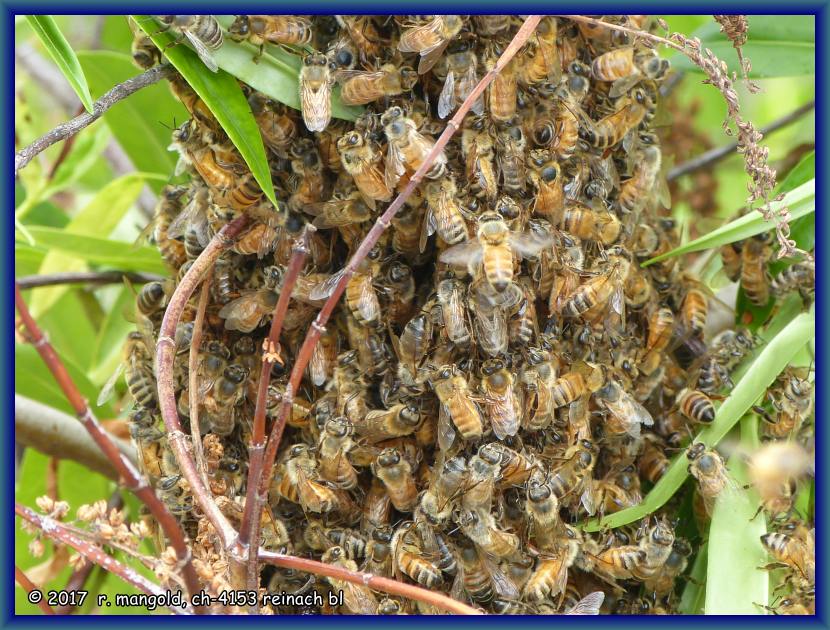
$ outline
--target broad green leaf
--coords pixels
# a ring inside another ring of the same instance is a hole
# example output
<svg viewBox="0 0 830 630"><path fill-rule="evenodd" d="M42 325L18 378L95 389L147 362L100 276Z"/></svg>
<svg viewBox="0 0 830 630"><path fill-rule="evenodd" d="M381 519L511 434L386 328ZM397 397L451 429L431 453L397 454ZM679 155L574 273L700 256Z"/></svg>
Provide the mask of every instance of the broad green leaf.
<svg viewBox="0 0 830 630"><path fill-rule="evenodd" d="M160 32L158 24L148 16L134 16L135 20L165 54L168 59L209 108L238 150L265 194L275 207L278 205L273 186L270 169L260 131L244 95L236 79L223 70L214 73L207 69L195 53L184 45L171 45L174 41L171 35L165 32Z"/></svg>
<svg viewBox="0 0 830 630"><path fill-rule="evenodd" d="M31 231L38 244L51 250L59 251L79 260L124 271L142 271L166 275L168 271L156 247L143 246L135 249L132 243L110 240L103 238L69 233L51 228L31 227Z"/></svg>
<svg viewBox="0 0 830 630"><path fill-rule="evenodd" d="M281 47L271 45L265 46L265 52L256 64L253 60L259 48L246 42L236 42L225 36L224 45L213 54L220 67L266 95L294 109L300 109L299 88L299 77L302 61L299 56L291 54ZM364 108L344 105L341 100L339 87L334 88L331 99L332 117L354 121L362 112ZM216 16L218 22L226 29L233 21L233 16Z"/></svg>
<svg viewBox="0 0 830 630"><path fill-rule="evenodd" d="M15 344L15 391L21 394L63 411L74 416L74 410L69 406L61 389L35 349L30 344ZM73 362L59 353L60 357L72 379L96 416L100 419L115 418L115 413L109 402L101 406L96 405L100 389L87 378L85 372Z"/></svg>
<svg viewBox="0 0 830 630"><path fill-rule="evenodd" d="M41 41L46 49L76 93L87 111L93 113L93 103L86 79L74 51L66 40L52 17L44 15L31 15L26 17L30 25Z"/></svg>
<svg viewBox="0 0 830 630"><path fill-rule="evenodd" d="M111 139L110 131L105 124L96 122L83 133L78 134L74 145L65 160L58 168L52 180L47 182L41 194L41 199L47 199L54 194L71 186L87 173L98 160Z"/></svg>
<svg viewBox="0 0 830 630"><path fill-rule="evenodd" d="M732 376L735 386L728 397L718 409L713 423L693 439L714 447L763 394L767 388L805 345L815 336L815 313L802 313L792 317L800 308L800 299L794 299L785 303L770 325L760 336L769 341L746 358ZM686 454L681 452L673 461L668 470L639 505L613 514L602 519L593 519L584 526L587 531L597 531L604 527L614 528L640 519L655 511L668 501L688 477Z"/></svg>
<svg viewBox="0 0 830 630"><path fill-rule="evenodd" d="M45 254L42 250L26 245L15 243L15 270L14 268L15 277L18 277L36 274L43 260Z"/></svg>
<svg viewBox="0 0 830 630"><path fill-rule="evenodd" d="M94 236L107 236L112 232L136 200L144 184L145 178L142 173L131 173L115 180L100 191L71 221L64 229L66 234ZM39 271L42 274L64 271L82 271L86 266L82 259L72 256L68 256L58 250L48 253ZM33 316L37 318L45 312L70 288L66 284L36 289L32 298L31 307Z"/></svg>
<svg viewBox="0 0 830 630"><path fill-rule="evenodd" d="M692 565L688 580L686 581L678 608L678 613L691 615L702 614L706 588L705 582L707 570L708 542L703 542L698 550L697 555Z"/></svg>
<svg viewBox="0 0 830 630"><path fill-rule="evenodd" d="M92 295L84 294L82 289L74 288L64 293L54 305L37 320L59 354L82 368L87 370L93 355L94 343L97 333L97 327L86 307L85 300L92 299L95 304L96 311L100 308Z"/></svg>
<svg viewBox="0 0 830 630"><path fill-rule="evenodd" d="M815 177L815 151L810 151L790 171L777 188L777 192L788 192L806 183Z"/></svg>
<svg viewBox="0 0 830 630"><path fill-rule="evenodd" d="M759 447L758 418L750 414L741 421L741 447L728 461L729 472L737 486L731 491L725 491L717 498L713 512L709 533L707 578L706 583L705 614L710 615L765 614L761 606L768 604L769 588L769 572L759 567L766 562L766 555L759 538L766 533L765 516L757 513L759 502L756 492L741 487L748 482L743 453L755 451Z"/></svg>
<svg viewBox="0 0 830 630"><path fill-rule="evenodd" d="M641 266L645 267L662 260L683 254L719 247L726 244L742 240L775 228L759 212L753 211L726 224L717 229L682 246L644 262ZM774 211L788 205L793 221L815 211L815 179L812 180L787 193L781 201L772 201L771 206Z"/></svg>
<svg viewBox="0 0 830 630"><path fill-rule="evenodd" d="M172 95L165 82L146 87L114 105L103 117L118 142L138 170L161 174L168 179L175 168L176 156L166 149L170 143L170 131L167 127L173 127L173 121L182 121L188 117L186 110ZM110 51L79 51L78 57L88 77L93 94L99 96L116 85L136 75L136 69L129 55ZM157 192L164 186L164 180L156 180L148 183Z"/></svg>
<svg viewBox="0 0 830 630"><path fill-rule="evenodd" d="M135 328L135 324L125 319L125 313L130 311L135 301L135 296L132 290L126 286L121 288L114 302L111 306L95 340L93 356L89 377L94 383L103 385L115 369L120 360L124 340L129 331Z"/></svg>

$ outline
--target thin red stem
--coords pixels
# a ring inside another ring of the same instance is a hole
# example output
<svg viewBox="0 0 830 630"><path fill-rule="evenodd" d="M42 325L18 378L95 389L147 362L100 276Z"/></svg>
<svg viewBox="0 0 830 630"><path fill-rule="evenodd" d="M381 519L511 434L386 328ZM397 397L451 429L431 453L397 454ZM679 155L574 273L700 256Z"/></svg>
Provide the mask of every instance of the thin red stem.
<svg viewBox="0 0 830 630"><path fill-rule="evenodd" d="M126 488L132 491L147 507L159 523L174 549L181 564L185 585L191 594L197 593L201 588L184 534L178 522L135 467L118 449L92 412L54 349L44 335L31 315L20 291L20 287L15 282L15 303L28 339L33 345L51 372L82 423L92 438L110 461L118 473Z"/></svg>
<svg viewBox="0 0 830 630"><path fill-rule="evenodd" d="M15 572L15 579L18 584L25 589L28 594L30 594L34 591L38 591L38 588L16 564L14 568ZM49 604L41 598L38 600L37 605L44 614L49 615L54 615L56 614Z"/></svg>

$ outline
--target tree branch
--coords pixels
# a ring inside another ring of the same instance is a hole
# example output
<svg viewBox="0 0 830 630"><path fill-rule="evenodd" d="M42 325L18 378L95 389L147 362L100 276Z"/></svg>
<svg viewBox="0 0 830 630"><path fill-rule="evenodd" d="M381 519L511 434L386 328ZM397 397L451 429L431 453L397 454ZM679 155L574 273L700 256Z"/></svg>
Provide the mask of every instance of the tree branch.
<svg viewBox="0 0 830 630"><path fill-rule="evenodd" d="M117 85L93 103L93 112L82 114L65 123L59 125L49 132L15 154L15 176L37 155L49 147L77 133L99 118L113 105L141 89L157 82L169 74L169 66L157 66L137 76Z"/></svg>
<svg viewBox="0 0 830 630"><path fill-rule="evenodd" d="M258 493L264 495L268 490L278 449L293 400L293 393L299 386L305 368L330 316L357 267L368 254L397 212L419 184L449 140L460 127L464 117L475 101L522 47L536 28L542 16L532 15L526 18L522 26L499 58L493 69L486 74L463 102L421 165L414 174L404 189L377 220L350 260L333 292L321 309L313 323L297 355L282 401L279 417L272 427L265 453L263 471Z"/></svg>
<svg viewBox="0 0 830 630"><path fill-rule="evenodd" d="M15 502L15 513L19 516L40 529L48 537L54 541L71 547L89 561L99 565L120 578L124 581L147 594L162 597L167 593L162 587L150 581L129 567L107 554L97 546L79 537L62 523L54 519L39 514L27 507ZM176 614L191 614L189 610L184 610L174 607L169 609Z"/></svg>
<svg viewBox="0 0 830 630"><path fill-rule="evenodd" d="M15 393L15 438L20 443L52 457L75 461L117 482L119 478L118 471L76 419L55 409ZM133 445L117 438L111 437L118 449L132 464L136 464L136 454Z"/></svg>
<svg viewBox="0 0 830 630"><path fill-rule="evenodd" d="M201 345L203 326L207 306L210 296L210 291L213 274L212 267L203 280L196 314L188 360L188 372L189 390L191 394L188 398L191 435L191 441L196 468L205 486L209 488L206 463L204 457L202 439L199 421L200 396L195 395L198 390L198 364Z"/></svg>
<svg viewBox="0 0 830 630"><path fill-rule="evenodd" d="M453 599L439 592L433 591L387 578L372 575L372 574L352 571L345 568L309 559L270 552L260 551L259 559L266 563L311 573L349 582L387 593L426 603L442 610L461 615L480 615L482 612L464 603Z"/></svg>
<svg viewBox="0 0 830 630"><path fill-rule="evenodd" d="M25 589L27 593L31 593L39 589L16 564L14 567L15 573L15 579L18 584ZM37 605L45 615L56 615L55 611L51 608L47 602L40 598Z"/></svg>
<svg viewBox="0 0 830 630"><path fill-rule="evenodd" d="M168 434L168 443L199 507L213 526L226 550L236 543L238 536L235 530L213 500L212 494L202 481L189 450L178 413L174 387L175 333L183 311L196 287L222 252L233 243L235 239L248 223L248 217L242 214L217 232L180 281L169 301L162 320L156 350L157 383L159 404L163 421Z"/></svg>
<svg viewBox="0 0 830 630"><path fill-rule="evenodd" d="M16 279L21 289L25 290L40 287L65 284L85 284L96 285L121 283L126 278L135 284L143 284L155 281L164 281L164 276L148 273L120 271L93 271L89 272L63 272L48 274L25 276Z"/></svg>
<svg viewBox="0 0 830 630"><path fill-rule="evenodd" d="M185 584L191 595L201 590L200 584L183 531L176 520L145 480L132 462L121 454L114 442L104 430L82 396L56 352L37 325L30 313L20 291L20 287L15 282L15 303L27 337L40 355L89 434L111 463L126 486L130 490L143 502L160 525L175 551L181 566Z"/></svg>
<svg viewBox="0 0 830 630"><path fill-rule="evenodd" d="M739 143L735 141L723 146L714 148L670 170L666 178L670 182L691 173L711 166L736 152ZM793 123L815 109L815 100L812 100L793 111L783 116L769 125L760 129L760 133L765 137Z"/></svg>

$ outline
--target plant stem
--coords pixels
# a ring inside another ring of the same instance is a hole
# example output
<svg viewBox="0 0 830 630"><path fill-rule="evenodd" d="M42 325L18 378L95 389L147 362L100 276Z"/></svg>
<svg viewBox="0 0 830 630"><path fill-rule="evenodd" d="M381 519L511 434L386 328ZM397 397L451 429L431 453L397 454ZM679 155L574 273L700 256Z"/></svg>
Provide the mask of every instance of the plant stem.
<svg viewBox="0 0 830 630"><path fill-rule="evenodd" d="M61 272L50 274L34 275L17 278L17 282L21 289L25 290L40 287L65 284L88 284L93 285L122 283L125 278L137 284L142 284L155 281L163 281L165 277L156 274L119 271L93 271L91 272Z"/></svg>
<svg viewBox="0 0 830 630"><path fill-rule="evenodd" d="M132 462L121 454L118 448L101 426L77 388L59 357L33 319L21 294L19 286L15 283L15 303L28 339L33 345L49 369L82 423L94 441L111 462L125 486L135 494L147 507L163 529L175 551L181 565L185 584L191 595L200 591L200 584L184 534L177 521L158 497Z"/></svg>
<svg viewBox="0 0 830 630"><path fill-rule="evenodd" d="M131 568L110 556L97 546L79 537L62 523L54 519L39 514L27 507L15 502L15 513L19 516L42 530L45 535L58 543L67 545L75 550L88 560L104 568L136 588L149 595L164 596L166 592L161 586L150 581ZM169 609L176 614L190 614L190 610L182 610L178 608Z"/></svg>
<svg viewBox="0 0 830 630"><path fill-rule="evenodd" d="M15 579L18 584L26 590L26 592L30 594L34 591L40 590L38 588L17 565L14 566L15 574ZM47 615L55 615L55 612L48 603L41 598L37 604L42 612Z"/></svg>
<svg viewBox="0 0 830 630"><path fill-rule="evenodd" d="M168 443L175 457L181 472L189 484L194 498L207 519L211 522L225 549L229 549L236 543L238 536L235 530L213 500L210 491L202 481L187 445L187 437L182 430L175 397L175 379L173 373L175 354L175 333L183 311L196 287L222 252L233 243L235 239L248 223L248 217L242 214L217 232L180 281L169 301L162 320L157 343L156 360L158 397L161 414L168 436Z"/></svg>
<svg viewBox="0 0 830 630"><path fill-rule="evenodd" d="M239 543L247 552L246 588L252 590L257 588L258 576L258 560L256 550L258 545L262 506L267 496L257 492L261 478L266 435L265 430L265 420L268 390L273 365L280 359L280 335L294 286L304 265L308 250L308 240L310 232L314 230L313 226L307 225L294 246L274 312L268 337L263 346L262 364L259 382L253 423L252 438L249 450L249 465L245 506L240 529Z"/></svg>
<svg viewBox="0 0 830 630"><path fill-rule="evenodd" d="M402 191L377 220L348 263L334 290L316 317L298 353L283 397L279 416L272 428L266 447L262 477L259 486L259 494L264 495L268 490L278 449L293 400L293 394L297 389L314 347L325 329L325 325L359 264L363 261L400 208L419 184L449 140L460 127L464 117L478 97L510 61L533 33L542 17L541 15L531 15L526 18L523 24L494 66L481 80L461 105L423 162Z"/></svg>
<svg viewBox="0 0 830 630"><path fill-rule="evenodd" d="M305 558L269 552L260 551L258 559L273 565L325 576L349 582L387 593L426 603L442 610L461 615L480 615L482 612L468 605L453 599L439 592L433 591L387 578L377 576L367 573L352 571L345 568Z"/></svg>
<svg viewBox="0 0 830 630"><path fill-rule="evenodd" d="M205 314L210 295L213 272L212 267L203 280L196 314L188 360L189 402L189 412L192 448L195 465L205 487L209 488L206 463L204 457L202 439L199 421L200 399L196 394L199 390L198 385L198 370L199 354L201 346L202 332Z"/></svg>

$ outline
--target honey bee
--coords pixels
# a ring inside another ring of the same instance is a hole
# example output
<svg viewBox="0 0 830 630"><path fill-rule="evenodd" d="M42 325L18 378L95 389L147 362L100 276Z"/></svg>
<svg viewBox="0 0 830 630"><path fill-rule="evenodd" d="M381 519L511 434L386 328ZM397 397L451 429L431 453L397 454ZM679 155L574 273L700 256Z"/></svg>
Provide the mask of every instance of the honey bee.
<svg viewBox="0 0 830 630"><path fill-rule="evenodd" d="M140 68L147 70L160 63L162 58L162 52L154 43L150 37L130 19L130 27L133 33L133 40L131 44L131 53L134 64Z"/></svg>
<svg viewBox="0 0 830 630"><path fill-rule="evenodd" d="M650 413L626 391L622 387L614 378L608 378L603 386L594 393L595 397L600 407L608 412L609 416L606 420L605 425L606 432L611 435L628 434L635 438L639 438L641 425L652 426L654 422Z"/></svg>
<svg viewBox="0 0 830 630"><path fill-rule="evenodd" d="M536 191L533 206L534 214L556 221L561 216L564 203L564 194L561 170L557 161L552 158L550 151L537 149L530 152L528 162L530 169L528 175L529 180Z"/></svg>
<svg viewBox="0 0 830 630"><path fill-rule="evenodd" d="M349 70L339 70L336 77L341 84L341 101L347 105L363 105L384 98L401 94L412 89L417 82L418 76L411 68L404 66L399 68L392 64L384 64L379 70L372 72Z"/></svg>
<svg viewBox="0 0 830 630"><path fill-rule="evenodd" d="M188 489L187 483L180 474L165 476L159 481L158 490L161 499L171 514L180 518L185 517L192 512L193 506L193 498Z"/></svg>
<svg viewBox="0 0 830 630"><path fill-rule="evenodd" d="M654 484L667 472L670 462L665 453L665 447L657 436L649 433L645 437L643 450L638 461L638 466L641 476L645 479Z"/></svg>
<svg viewBox="0 0 830 630"><path fill-rule="evenodd" d="M476 510L489 511L492 504L496 481L501 467L502 455L495 443L483 445L478 449L478 453L471 458L468 467L469 473L465 486L465 490L461 498L462 506L467 510Z"/></svg>
<svg viewBox="0 0 830 630"><path fill-rule="evenodd" d="M572 157L577 147L580 136L581 104L589 90L590 84L587 75L589 71L586 66L574 61L569 67L569 71L566 81L554 92L560 102L553 124L549 124L543 121L541 126L537 125L536 141L544 145L549 145L558 159L565 160Z"/></svg>
<svg viewBox="0 0 830 630"><path fill-rule="evenodd" d="M762 427L764 434L776 438L784 438L796 434L804 423L813 413L813 384L809 379L809 370L804 368L790 368L786 369L776 380L772 387L767 390L767 397L771 403L774 414L769 414L764 408L755 406L754 410L760 414L765 421Z"/></svg>
<svg viewBox="0 0 830 630"><path fill-rule="evenodd" d="M387 188L380 163L382 159L381 154L372 146L368 143L366 138L356 131L352 131L341 137L337 142L337 146L344 169L352 176L367 205L374 210L376 200L383 201L388 201L391 196L391 191Z"/></svg>
<svg viewBox="0 0 830 630"><path fill-rule="evenodd" d="M508 576L484 553L471 544L467 543L459 545L459 554L458 572L450 593L451 597L457 598L461 596L462 591L466 591L473 601L484 603L490 602L496 596L510 600L517 600L520 595L518 588Z"/></svg>
<svg viewBox="0 0 830 630"><path fill-rule="evenodd" d="M412 512L417 505L418 495L410 464L406 459L402 458L399 452L394 447L383 450L372 465L372 473L384 483L393 505L399 512Z"/></svg>
<svg viewBox="0 0 830 630"><path fill-rule="evenodd" d="M387 410L373 410L368 412L362 422L356 425L356 430L368 443L376 443L389 439L411 435L421 423L421 414L417 405L412 402L397 404Z"/></svg>
<svg viewBox="0 0 830 630"><path fill-rule="evenodd" d="M770 237L769 233L764 233L747 240L743 246L741 264L741 286L748 300L756 306L763 306L768 303L770 296L770 280L767 268L767 262L771 256L771 248L768 242Z"/></svg>
<svg viewBox="0 0 830 630"><path fill-rule="evenodd" d="M375 614L378 605L374 593L366 586L360 585L330 577L326 577L334 589L340 591L343 595L344 604L347 610L355 614ZM347 554L342 547L336 546L327 550L322 557L323 562L344 568L351 571L357 571L357 565L354 561L347 558Z"/></svg>
<svg viewBox="0 0 830 630"><path fill-rule="evenodd" d="M391 501L382 482L373 476L372 481L363 503L363 507L362 530L372 530L384 527L389 523L391 512Z"/></svg>
<svg viewBox="0 0 830 630"><path fill-rule="evenodd" d="M806 540L802 540L796 537L781 533L767 533L760 537L761 543L767 552L776 561L765 568L788 568L794 572L797 585L804 587L812 587L815 583L815 567L814 530L811 530L811 536Z"/></svg>
<svg viewBox="0 0 830 630"><path fill-rule="evenodd" d="M101 389L97 401L98 406L105 404L112 396L117 381L123 373L129 391L137 406L145 409L149 412L155 412L158 408L157 386L153 368L153 356L142 333L138 332L130 332L122 352L122 360L112 375Z"/></svg>
<svg viewBox="0 0 830 630"><path fill-rule="evenodd" d="M497 131L495 139L497 162L504 191L509 194L523 194L526 187L526 163L525 152L527 141L521 126L515 116L514 119L500 126Z"/></svg>
<svg viewBox="0 0 830 630"><path fill-rule="evenodd" d="M417 583L427 588L436 588L444 579L439 568L427 557L422 548L422 544L413 523L409 522L400 526L394 534L392 542L392 552L394 560L395 571L405 574Z"/></svg>
<svg viewBox="0 0 830 630"><path fill-rule="evenodd" d="M352 424L345 418L340 417L327 421L321 435L318 450L320 460L319 473L322 478L330 482L336 487L346 489L354 488L357 484L357 472L347 458L348 453L354 445L351 435L353 430Z"/></svg>
<svg viewBox="0 0 830 630"><path fill-rule="evenodd" d="M669 67L669 62L658 57L653 49L638 50L633 46L624 46L610 50L594 59L592 66L592 74L599 81L613 82L608 95L612 98L616 98L626 93L642 79L662 79Z"/></svg>
<svg viewBox="0 0 830 630"><path fill-rule="evenodd" d="M171 29L180 34L180 36L186 38L193 47L201 60L212 72L217 72L219 67L212 53L217 50L223 45L223 34L218 22L211 15L162 15L158 17L164 26L164 30Z"/></svg>
<svg viewBox="0 0 830 630"><path fill-rule="evenodd" d="M488 211L479 216L476 238L454 246L442 252L439 258L441 262L459 266L466 265L471 275L475 275L479 267L483 268L484 275L490 287L500 294L512 283L515 261L524 257L533 257L550 244L551 240L542 238L534 234L514 232L509 229L503 217L496 212Z"/></svg>
<svg viewBox="0 0 830 630"><path fill-rule="evenodd" d="M590 490L586 484L596 463L597 457L597 448L591 441L582 439L565 453L564 463L550 475L549 482L554 493L560 501L571 494L578 495L582 489L580 499L589 514L593 514L595 510Z"/></svg>
<svg viewBox="0 0 830 630"><path fill-rule="evenodd" d="M376 245L366 258L361 263L348 281L345 291L346 303L355 319L364 326L373 327L380 320L381 308L374 286L374 281L379 265L378 260L381 253L380 246ZM345 269L327 278L312 289L309 296L312 300L323 300L329 297L336 289L345 271Z"/></svg>
<svg viewBox="0 0 830 630"><path fill-rule="evenodd" d="M231 357L231 352L223 343L217 340L209 340L205 348L205 352L200 355L198 370L198 384L199 394L203 395L209 391L213 386L217 378L223 373L229 362Z"/></svg>
<svg viewBox="0 0 830 630"><path fill-rule="evenodd" d="M589 556L588 565L596 576L614 584L616 579L630 579L634 577L634 572L647 561L647 553L639 544L624 544L620 545L612 545L595 553L586 550L582 552Z"/></svg>
<svg viewBox="0 0 830 630"><path fill-rule="evenodd" d="M324 130L329 124L331 117L331 92L335 79L332 66L324 54L318 53L311 53L304 58L299 77L299 89L302 115L306 128L312 132L319 132Z"/></svg>
<svg viewBox="0 0 830 630"><path fill-rule="evenodd" d="M728 279L733 282L737 282L740 278L741 274L742 258L743 241L732 242L721 247L720 252L723 270Z"/></svg>
<svg viewBox="0 0 830 630"><path fill-rule="evenodd" d="M470 190L477 197L485 197L491 201L495 199L498 191L498 179L495 168L495 160L494 139L487 127L484 117L472 117L465 117L462 138L462 152L465 158L465 171Z"/></svg>
<svg viewBox="0 0 830 630"><path fill-rule="evenodd" d="M707 449L705 444L698 442L688 448L686 455L690 463L688 467L689 472L698 482L698 489L703 499L707 514L711 516L715 500L721 493L734 490L736 485L727 472L725 464L721 456L714 449Z"/></svg>
<svg viewBox="0 0 830 630"><path fill-rule="evenodd" d="M445 328L448 338L457 345L462 346L467 345L471 339L471 335L465 307L464 296L465 285L451 275L437 283L436 295L440 310L441 322Z"/></svg>
<svg viewBox="0 0 830 630"><path fill-rule="evenodd" d="M618 143L633 129L638 126L646 115L648 98L645 92L639 87L633 90L628 96L622 98L620 108L597 121L591 120L583 111L580 115L579 137L597 149L609 149Z"/></svg>
<svg viewBox="0 0 830 630"><path fill-rule="evenodd" d="M227 31L229 36L236 41L248 40L252 44L259 47L259 52L255 60L256 61L262 56L266 42L270 43L302 46L310 43L313 35L312 26L309 20L301 16L278 15L238 15Z"/></svg>
<svg viewBox="0 0 830 630"><path fill-rule="evenodd" d="M620 221L613 213L605 211L592 209L585 205L574 201L569 201L564 205L564 210L561 214L560 228L573 235L584 240L595 240L604 245L610 245L617 241L620 235L622 227Z"/></svg>
<svg viewBox="0 0 830 630"><path fill-rule="evenodd" d="M266 316L272 313L278 299L277 288L282 279L282 270L275 266L265 267L263 281L263 288L246 292L236 299L223 306L218 315L225 320L225 327L229 330L237 330L244 333L250 333L260 326Z"/></svg>
<svg viewBox="0 0 830 630"><path fill-rule="evenodd" d="M582 362L571 365L571 371L555 380L550 387L550 394L554 408L561 407L572 403L582 397L595 392L603 386L605 382L601 367L594 364Z"/></svg>
<svg viewBox="0 0 830 630"><path fill-rule="evenodd" d="M559 501L549 482L540 475L534 475L527 484L527 492L526 510L531 522L530 534L536 548L541 551L555 553L559 542L560 532Z"/></svg>
<svg viewBox="0 0 830 630"><path fill-rule="evenodd" d="M521 417L520 406L515 389L514 378L501 359L489 359L483 363L481 369L482 375L481 388L484 394L484 403L485 413L490 421L494 433L498 439L503 439L507 436L517 435Z"/></svg>
<svg viewBox="0 0 830 630"><path fill-rule="evenodd" d="M462 104L479 82L477 72L477 60L473 42L462 40L456 44L447 56L447 71L445 81L439 97L437 109L439 118L444 119ZM484 110L483 100L480 95L473 103L470 110L477 115L483 114Z"/></svg>
<svg viewBox="0 0 830 630"><path fill-rule="evenodd" d="M322 387L332 376L337 356L337 335L333 332L328 330L321 335L319 340L312 351L311 359L309 360L308 371L309 376L313 384L318 387Z"/></svg>
<svg viewBox="0 0 830 630"><path fill-rule="evenodd" d="M689 388L685 388L678 393L676 400L676 406L685 417L694 422L702 424L711 424L715 418L715 411L713 403L706 394Z"/></svg>
<svg viewBox="0 0 830 630"><path fill-rule="evenodd" d="M815 292L815 263L810 261L806 261L791 265L782 271L771 280L770 288L774 296L782 296L792 291L797 290L803 294L808 295Z"/></svg>
<svg viewBox="0 0 830 630"><path fill-rule="evenodd" d="M520 545L520 541L517 535L499 528L493 516L489 511L473 510L465 510L459 515L459 525L466 536L485 552L497 558L503 559L510 557L516 553Z"/></svg>
<svg viewBox="0 0 830 630"><path fill-rule="evenodd" d="M393 228L391 242L393 250L407 257L407 259L417 259L420 254L420 241L422 230L422 219L421 214L417 209L410 207L405 207L395 215L391 222Z"/></svg>
<svg viewBox="0 0 830 630"><path fill-rule="evenodd" d="M802 478L811 473L813 468L807 451L795 442L769 442L752 454L748 463L749 477L761 500L761 509L765 510L773 520L792 513L798 483Z"/></svg>
<svg viewBox="0 0 830 630"><path fill-rule="evenodd" d="M553 359L549 351L540 347L530 347L528 351L527 362L521 374L521 380L524 390L525 397L524 401L526 413L524 427L529 431L537 431L546 428L553 419L556 406L553 401L551 394L554 384L559 376L559 362Z"/></svg>
<svg viewBox="0 0 830 630"><path fill-rule="evenodd" d="M707 353L700 368L698 379L698 389L707 394L714 393L723 386L731 386L730 370L742 360L755 345L755 340L749 331L728 329L718 334L711 342Z"/></svg>
<svg viewBox="0 0 830 630"><path fill-rule="evenodd" d="M688 542L679 538L675 538L670 552L664 563L656 573L649 577L644 581L644 585L647 590L659 596L665 595L669 593L673 590L676 580L684 573L688 565L688 559L692 553L692 549Z"/></svg>
<svg viewBox="0 0 830 630"><path fill-rule="evenodd" d="M618 198L619 205L623 212L636 212L647 202L656 186L657 179L660 173L662 156L659 147L650 145L642 148L637 154L637 158L634 164L634 169L631 177L621 183Z"/></svg>
<svg viewBox="0 0 830 630"><path fill-rule="evenodd" d="M439 523L444 521L450 517L454 501L461 490L467 485L468 475L468 466L462 457L453 457L444 462L434 479L429 485L421 497L419 509L433 522Z"/></svg>
<svg viewBox="0 0 830 630"><path fill-rule="evenodd" d="M361 570L379 576L388 577L392 575L392 543L394 532L390 526L385 525L375 528L372 532L371 536L366 543L365 552L366 561Z"/></svg>
<svg viewBox="0 0 830 630"><path fill-rule="evenodd" d="M419 370L432 340L433 332L433 322L429 314L423 312L414 316L405 326L398 341L394 344L399 361L398 374L408 384L413 384L419 380Z"/></svg>
<svg viewBox="0 0 830 630"><path fill-rule="evenodd" d="M424 190L425 197L427 204L427 212L424 219L420 240L420 252L425 251L428 237L437 232L443 241L450 245L455 245L470 238L466 221L458 201L456 184L454 178L446 175L439 180L426 183Z"/></svg>
<svg viewBox="0 0 830 630"><path fill-rule="evenodd" d="M383 52L383 48L387 43L384 37L379 33L375 24L370 16L359 16L337 15L336 18L337 22L346 32L358 50L361 61L369 57L378 57Z"/></svg>
<svg viewBox="0 0 830 630"><path fill-rule="evenodd" d="M628 265L626 261L618 260L612 264L609 264L608 269L577 287L563 298L556 305L558 311L564 316L570 318L582 317L586 318L593 312L610 304L614 312L621 313L623 308L622 278L626 277L628 270Z"/></svg>
<svg viewBox="0 0 830 630"><path fill-rule="evenodd" d="M440 368L431 383L433 389L441 404L439 418L439 445L443 451L447 451L451 447L455 437L454 425L463 439L470 440L480 437L483 433L483 423L481 414L475 402L471 399L469 386L466 380L455 365L447 365Z"/></svg>
<svg viewBox="0 0 830 630"><path fill-rule="evenodd" d="M331 488L319 481L317 460L306 445L300 444L291 447L288 452L287 459L280 467L272 483L276 493L292 502L300 504L305 512L322 513L328 513L334 511L343 511L347 504L347 496L340 491Z"/></svg>
<svg viewBox="0 0 830 630"><path fill-rule="evenodd" d="M157 417L143 407L137 407L130 412L129 419L130 434L136 446L137 457L140 470L148 476L152 482L156 482L164 473L162 461L163 453L163 444L164 434L157 425Z"/></svg>
<svg viewBox="0 0 830 630"><path fill-rule="evenodd" d="M411 613L406 612L406 607L399 601L387 597L379 601L375 615L406 615Z"/></svg>
<svg viewBox="0 0 830 630"><path fill-rule="evenodd" d="M281 157L287 157L289 148L297 136L297 128L293 118L280 110L277 105L260 92L253 92L248 99L249 106L256 120L265 144L269 148L277 155Z"/></svg>
<svg viewBox="0 0 830 630"><path fill-rule="evenodd" d="M245 393L244 383L248 376L248 372L241 365L231 364L226 367L214 383L210 393L202 402L205 413L204 419L212 432L222 436L231 434L236 425L236 407L243 401Z"/></svg>
<svg viewBox="0 0 830 630"><path fill-rule="evenodd" d="M681 323L685 331L694 336L701 336L704 330L706 321L708 314L709 296L702 286L697 286L693 283L687 290L681 305L680 318Z"/></svg>
<svg viewBox="0 0 830 630"><path fill-rule="evenodd" d="M671 340L674 328L674 313L666 307L654 310L648 320L648 334L645 347L641 353L639 369L641 373L648 375L653 373L659 366L661 359L661 353L668 345Z"/></svg>
<svg viewBox="0 0 830 630"><path fill-rule="evenodd" d="M312 223L318 229L338 228L359 225L372 219L372 212L360 191L354 191L345 197L337 193L328 201L314 203L304 206L304 210L315 217Z"/></svg>
<svg viewBox="0 0 830 630"><path fill-rule="evenodd" d="M409 170L413 173L419 169L434 146L434 142L421 134L413 120L405 115L400 107L395 106L388 109L381 117L381 121L388 143L387 155L385 163L385 179L388 190L393 190L402 176ZM447 160L446 155L442 151L436 158L425 176L430 179L437 179L445 174Z"/></svg>
<svg viewBox="0 0 830 630"><path fill-rule="evenodd" d="M554 551L547 551L540 556L535 569L524 588L524 597L533 602L542 602L548 599L552 600L558 595L564 593L568 580L568 570L575 562L579 552L580 534L570 526L564 525L564 535L560 535L560 540Z"/></svg>
<svg viewBox="0 0 830 630"><path fill-rule="evenodd" d="M425 23L410 26L401 32L398 47L401 52L417 52L420 56L418 74L425 74L433 67L443 53L450 41L456 37L461 30L464 23L462 17L458 15L437 15Z"/></svg>
<svg viewBox="0 0 830 630"><path fill-rule="evenodd" d="M491 119L498 124L505 123L511 120L517 114L517 100L518 92L516 67L518 62L514 58L498 74L488 88L487 95L488 108ZM498 59L503 52L503 45L497 41L490 41L486 46L483 61L485 68L488 72L494 69Z"/></svg>
<svg viewBox="0 0 830 630"><path fill-rule="evenodd" d="M535 32L529 43L528 52L521 60L522 62L519 67L519 79L523 85L533 85L545 81L555 84L559 82L561 74L561 65L557 43L557 19L551 16L546 16L539 23Z"/></svg>

